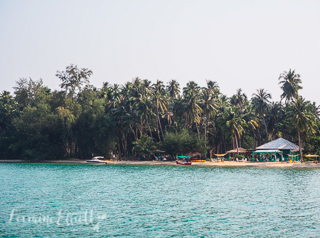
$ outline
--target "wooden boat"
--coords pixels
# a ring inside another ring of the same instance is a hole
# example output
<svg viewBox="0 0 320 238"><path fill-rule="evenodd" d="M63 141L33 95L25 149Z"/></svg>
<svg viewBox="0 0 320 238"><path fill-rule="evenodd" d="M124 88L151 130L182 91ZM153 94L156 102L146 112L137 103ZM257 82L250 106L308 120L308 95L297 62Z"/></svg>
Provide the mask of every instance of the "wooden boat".
<svg viewBox="0 0 320 238"><path fill-rule="evenodd" d="M90 160L85 161L88 163L99 164L107 164L107 162L103 160L99 160L102 159L103 159L105 158L101 156L98 156L94 157Z"/></svg>
<svg viewBox="0 0 320 238"><path fill-rule="evenodd" d="M191 159L191 162L206 162L206 160L195 159Z"/></svg>
<svg viewBox="0 0 320 238"><path fill-rule="evenodd" d="M193 163L191 162L185 162L176 160L176 164L181 165L190 165Z"/></svg>

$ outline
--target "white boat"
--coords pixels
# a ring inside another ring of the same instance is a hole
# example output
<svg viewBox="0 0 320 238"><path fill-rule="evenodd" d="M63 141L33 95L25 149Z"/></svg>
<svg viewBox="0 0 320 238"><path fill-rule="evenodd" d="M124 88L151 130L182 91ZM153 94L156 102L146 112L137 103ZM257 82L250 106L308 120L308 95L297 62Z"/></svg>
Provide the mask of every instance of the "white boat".
<svg viewBox="0 0 320 238"><path fill-rule="evenodd" d="M90 163L103 164L107 164L107 162L103 160L100 160L105 158L102 156L96 156L94 157L90 160L85 161L88 163Z"/></svg>

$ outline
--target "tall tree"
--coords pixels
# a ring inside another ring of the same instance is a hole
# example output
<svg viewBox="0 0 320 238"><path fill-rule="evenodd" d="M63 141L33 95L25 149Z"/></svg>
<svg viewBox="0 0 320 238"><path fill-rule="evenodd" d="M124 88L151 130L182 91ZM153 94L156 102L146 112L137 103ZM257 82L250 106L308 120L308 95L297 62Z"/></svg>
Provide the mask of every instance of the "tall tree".
<svg viewBox="0 0 320 238"><path fill-rule="evenodd" d="M57 71L56 76L60 79L62 83L60 85L61 88L66 90L67 93L73 98L75 93L76 93L81 90L81 88L84 84L88 84L89 83L89 79L93 72L91 70L84 68L80 68L76 65L71 64L70 66L67 66L65 71Z"/></svg>
<svg viewBox="0 0 320 238"><path fill-rule="evenodd" d="M189 81L191 82L188 82L186 87L183 88L183 93L185 105L185 115L186 121L189 125L191 129L193 123L195 123L198 136L200 136L199 131L199 126L198 126L200 122L202 109L201 108L199 104L200 94L200 87L193 81Z"/></svg>
<svg viewBox="0 0 320 238"><path fill-rule="evenodd" d="M237 154L239 154L239 141L245 129L243 128L247 126L246 122L243 117L243 114L240 113L240 109L235 107L231 107L231 110L226 111L224 115L225 117L225 121L227 128L229 128L232 132L234 137L235 143L236 141Z"/></svg>
<svg viewBox="0 0 320 238"><path fill-rule="evenodd" d="M208 80L207 81L207 88L213 91L211 92L216 96L218 96L220 93L220 89L218 83L216 81Z"/></svg>
<svg viewBox="0 0 320 238"><path fill-rule="evenodd" d="M298 97L300 98L295 99L287 109L287 113L291 118L298 132L299 148L299 150L301 161L303 161L302 146L302 134L305 133L309 132L314 133L315 131L315 123L316 115L312 112L311 107L311 105L309 101L305 101L302 97Z"/></svg>
<svg viewBox="0 0 320 238"><path fill-rule="evenodd" d="M246 94L243 93L241 87L239 90L238 88L236 94L232 96L230 101L231 103L232 104L238 107L243 108L247 100L247 98Z"/></svg>
<svg viewBox="0 0 320 238"><path fill-rule="evenodd" d="M255 109L258 114L260 119L262 120L264 125L267 138L269 137L266 120L265 120L267 112L268 112L268 108L270 101L269 101L271 98L271 94L264 90L264 89L261 89L257 90L257 93L254 93L252 99L253 108Z"/></svg>
<svg viewBox="0 0 320 238"><path fill-rule="evenodd" d="M12 95L7 91L2 91L4 92L0 93L0 139L1 137L1 133L2 133L8 130L10 125L11 125L13 119L17 114L18 116L17 106Z"/></svg>
<svg viewBox="0 0 320 238"><path fill-rule="evenodd" d="M203 116L205 129L204 136L205 145L206 147L207 135L207 129L211 118L216 111L216 102L214 97L213 99L213 89L211 88L203 88L202 91L200 102L201 107L203 112L204 112L204 118Z"/></svg>
<svg viewBox="0 0 320 238"><path fill-rule="evenodd" d="M154 85L153 83L153 95L151 96L152 98L153 103L156 108L157 120L157 126L159 141L161 140L161 139L159 135L159 126L163 138L164 135L161 123L160 117L160 113L163 114L167 111L167 106L168 104L167 99L165 93L165 89L163 84L164 83L158 80L157 81Z"/></svg>
<svg viewBox="0 0 320 238"><path fill-rule="evenodd" d="M300 75L295 73L295 70L291 70L290 68L289 72L284 71L284 72L280 74L279 78L280 82L279 83L283 92L281 95L281 100L285 98L286 103L288 103L292 100L294 99L298 99L298 90L302 89L302 87L300 85L302 82L300 78Z"/></svg>
<svg viewBox="0 0 320 238"><path fill-rule="evenodd" d="M177 97L180 93L180 87L179 83L175 80L171 80L169 83L168 81L167 90L169 92L169 96L173 99Z"/></svg>

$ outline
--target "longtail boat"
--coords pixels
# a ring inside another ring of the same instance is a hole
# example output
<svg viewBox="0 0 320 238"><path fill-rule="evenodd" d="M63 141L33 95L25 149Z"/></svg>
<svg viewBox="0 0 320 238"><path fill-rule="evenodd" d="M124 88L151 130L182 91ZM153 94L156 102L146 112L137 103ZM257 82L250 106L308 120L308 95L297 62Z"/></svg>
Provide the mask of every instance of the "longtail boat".
<svg viewBox="0 0 320 238"><path fill-rule="evenodd" d="M176 160L176 164L181 165L192 165L192 162L184 162Z"/></svg>
<svg viewBox="0 0 320 238"><path fill-rule="evenodd" d="M177 156L178 159L176 160L176 164L181 165L191 165L192 163L190 160L190 156ZM184 159L182 161L178 160L180 159Z"/></svg>

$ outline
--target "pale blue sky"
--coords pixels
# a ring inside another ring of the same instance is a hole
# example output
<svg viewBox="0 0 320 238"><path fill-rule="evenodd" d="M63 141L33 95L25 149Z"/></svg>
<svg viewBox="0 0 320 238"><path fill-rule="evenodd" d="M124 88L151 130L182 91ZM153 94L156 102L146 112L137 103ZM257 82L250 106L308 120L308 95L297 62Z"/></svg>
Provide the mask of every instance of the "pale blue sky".
<svg viewBox="0 0 320 238"><path fill-rule="evenodd" d="M53 89L59 89L59 79L55 77L56 70L64 70L66 66L72 63L93 70L92 84L99 88L105 82L122 84L137 76L154 82L158 79L165 83L174 78L183 86L192 79L202 86L206 85L206 79L217 81L222 92L230 96L240 87L250 97L258 88L264 88L272 94L274 100L279 100L281 91L278 82L279 74L292 68L301 74L303 89L300 93L309 100L320 103L319 89L320 83L320 0L270 0L266 1L252 0L180 0L118 0L114 1L52 0L0 0L0 91L7 90L11 91L17 80L22 77L30 77L35 80L42 78L45 84Z"/></svg>

